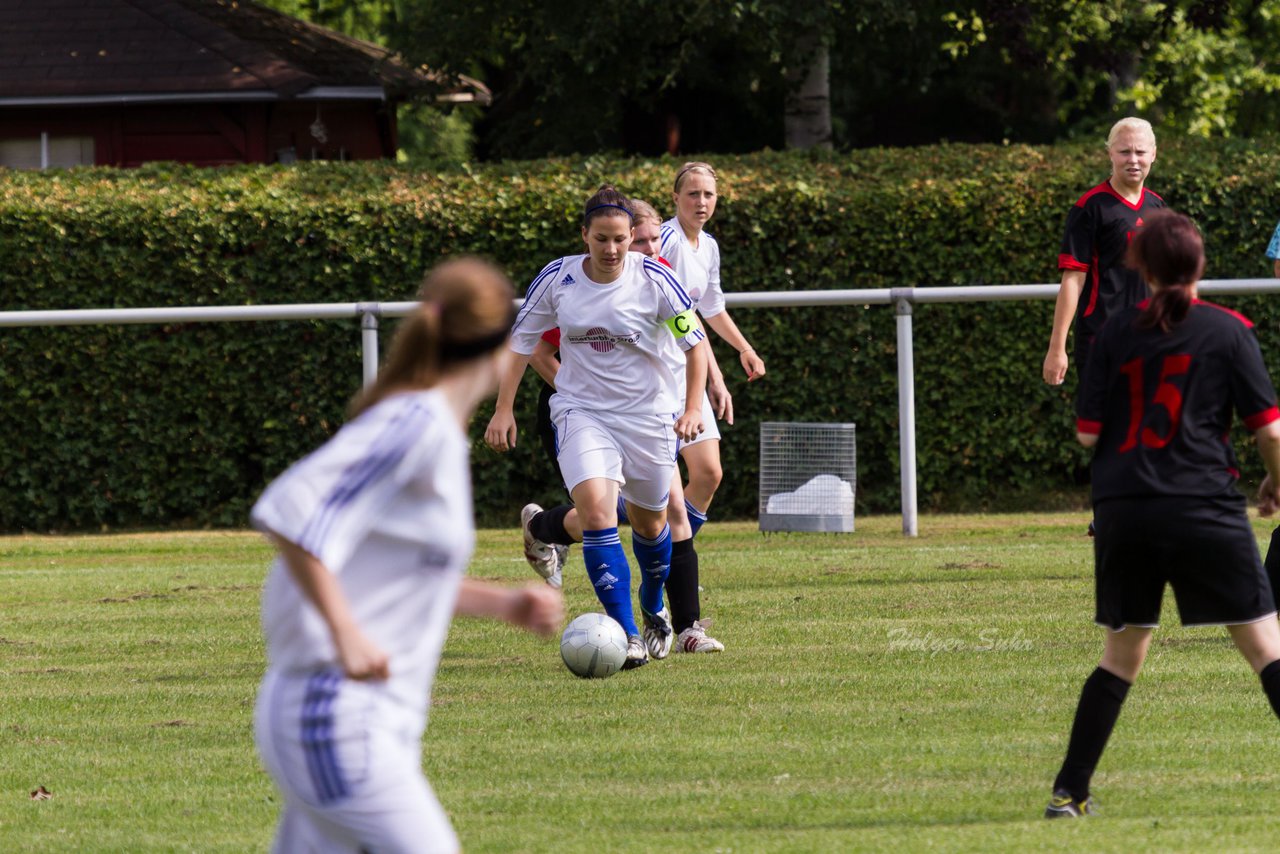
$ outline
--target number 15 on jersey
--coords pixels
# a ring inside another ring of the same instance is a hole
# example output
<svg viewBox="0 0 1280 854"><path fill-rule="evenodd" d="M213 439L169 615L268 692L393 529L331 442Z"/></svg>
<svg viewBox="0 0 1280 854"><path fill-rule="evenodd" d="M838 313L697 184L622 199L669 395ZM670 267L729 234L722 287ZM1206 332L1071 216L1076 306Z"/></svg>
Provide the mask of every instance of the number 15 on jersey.
<svg viewBox="0 0 1280 854"><path fill-rule="evenodd" d="M1176 377L1187 374L1190 369L1192 357L1189 353L1163 356L1157 387L1150 402L1145 400L1144 389L1144 361L1140 356L1121 365L1120 372L1128 378L1129 392L1130 422L1125 441L1118 449L1121 454L1135 449L1140 441L1143 446L1155 449L1163 448L1171 442L1176 434L1180 421L1183 402L1182 391L1171 381ZM1168 430L1162 435L1150 426L1142 427L1148 406L1162 408L1167 412Z"/></svg>

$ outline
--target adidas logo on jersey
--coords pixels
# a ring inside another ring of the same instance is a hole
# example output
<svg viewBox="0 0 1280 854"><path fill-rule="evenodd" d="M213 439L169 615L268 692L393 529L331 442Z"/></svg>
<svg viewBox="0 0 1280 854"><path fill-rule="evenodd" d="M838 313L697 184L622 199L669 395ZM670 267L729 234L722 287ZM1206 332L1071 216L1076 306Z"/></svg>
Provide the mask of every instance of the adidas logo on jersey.
<svg viewBox="0 0 1280 854"><path fill-rule="evenodd" d="M575 279L573 278L571 274L567 274L560 283L563 286L571 285L575 283Z"/></svg>
<svg viewBox="0 0 1280 854"><path fill-rule="evenodd" d="M607 564L605 565L606 571L595 582L595 586L603 590L609 590L613 589L615 584L619 583L620 579L615 576L611 573L607 571Z"/></svg>

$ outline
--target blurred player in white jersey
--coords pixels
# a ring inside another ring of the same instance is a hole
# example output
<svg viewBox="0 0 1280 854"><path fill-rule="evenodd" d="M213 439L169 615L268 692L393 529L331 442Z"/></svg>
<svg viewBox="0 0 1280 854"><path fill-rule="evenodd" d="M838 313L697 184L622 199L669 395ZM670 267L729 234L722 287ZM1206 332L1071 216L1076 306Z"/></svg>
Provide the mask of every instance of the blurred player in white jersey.
<svg viewBox="0 0 1280 854"><path fill-rule="evenodd" d="M672 266L705 323L736 350L749 382L764 376L766 366L727 312L720 280L720 255L717 241L702 229L715 213L717 197L716 172L708 163L688 162L675 175L673 195L677 215L661 226L661 255ZM722 651L723 644L707 636L701 622L698 561L690 541L689 548L675 551L667 583L677 650L684 652ZM681 446L680 454L689 472L684 501L693 536L702 527L721 479L720 433L710 416L705 430L698 438ZM709 413L733 425L733 404L715 357L710 356L706 404Z"/></svg>
<svg viewBox="0 0 1280 854"><path fill-rule="evenodd" d="M255 712L255 738L266 767L286 800L273 848L277 852L456 852L459 842L421 770L421 743L432 684L452 614L491 616L549 636L564 619L561 594L542 585L510 590L462 577L475 543L466 426L479 402L493 393L510 357L505 345L512 322L514 289L502 274L483 261L466 259L444 263L425 279L422 306L401 324L378 380L352 403L351 420L322 447L295 464L269 486L253 509L252 523L271 538L280 550L264 588L262 614L269 660Z"/></svg>
<svg viewBox="0 0 1280 854"><path fill-rule="evenodd" d="M667 522L668 497L675 468L677 443L695 437L702 429L702 406L679 407L679 384L700 391L706 383L706 343L683 288L667 268L628 249L634 235L629 200L608 184L586 201L581 232L589 253L552 261L530 284L514 328L511 346L517 355L501 385L495 416L485 437L500 451L513 447L517 429L509 417L522 374L544 331L559 325L561 364L555 376L556 393L551 399L551 416L556 435L558 464L575 506L544 511L531 504L521 513L526 555L546 578L559 568L553 546L581 542L588 575L606 612L622 625L630 639L626 668L646 663L649 651L633 617L629 567L617 530L617 500L620 492L632 508L633 551L641 571L640 604L647 625L659 633L672 634L661 591L671 563L671 532ZM679 378L664 353L674 340L688 354Z"/></svg>

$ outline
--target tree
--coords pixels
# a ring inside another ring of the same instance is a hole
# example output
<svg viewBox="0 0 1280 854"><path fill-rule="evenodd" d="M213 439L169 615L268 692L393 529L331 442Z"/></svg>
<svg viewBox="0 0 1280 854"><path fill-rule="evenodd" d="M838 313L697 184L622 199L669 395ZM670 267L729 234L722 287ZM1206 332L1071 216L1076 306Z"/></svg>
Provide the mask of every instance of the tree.
<svg viewBox="0 0 1280 854"><path fill-rule="evenodd" d="M472 126L475 121L477 108L469 106L442 106L428 101L418 100L400 104L397 111L400 159L427 164L456 164L472 159L474 144ZM400 30L401 10L409 0L258 0L265 5L278 11L351 36L385 46L391 45L393 34Z"/></svg>
<svg viewBox="0 0 1280 854"><path fill-rule="evenodd" d="M807 62L800 62L788 68L785 76L788 84L784 121L787 149L832 148L829 50L817 30L809 30L796 45L797 50L810 58Z"/></svg>
<svg viewBox="0 0 1280 854"><path fill-rule="evenodd" d="M380 44L386 44L386 38L397 26L398 9L403 3L396 0L257 0L264 5L289 15L351 36Z"/></svg>
<svg viewBox="0 0 1280 854"><path fill-rule="evenodd" d="M474 153L482 158L524 158L578 152L750 151L766 147L901 145L949 140L1047 142L1067 136L1094 135L1123 114L1142 113L1166 130L1211 135L1270 133L1280 124L1280 0L913 0L821 0L797 3L784 0L634 0L625 6L575 0L550 3L523 0L268 0L276 8L391 46L413 62L480 78L495 92L495 103L471 117L431 113L428 121L406 120L406 140L453 140L448 149L457 158L474 132Z"/></svg>
<svg viewBox="0 0 1280 854"><path fill-rule="evenodd" d="M620 6L573 0L552 5L532 0L477 0L463 5L449 0L420 0L404 4L403 26L393 41L404 53L433 67L480 76L495 90L495 103L482 123L481 135L488 154L507 156L620 148L653 152L666 148L671 126L678 126L680 149L742 150L784 144L786 114L790 110L797 141L821 143L830 138L824 67L838 30L902 18L898 4L887 1L791 3L780 0L713 0L686 4L640 0Z"/></svg>
<svg viewBox="0 0 1280 854"><path fill-rule="evenodd" d="M1147 115L1166 129L1198 135L1246 135L1274 131L1280 114L1280 0L1175 0L1120 3L1081 2L1077 0L989 0L975 16L990 35L982 45L958 39L971 54L994 52L1009 71L1044 68L1060 129L1092 131L1125 112Z"/></svg>
<svg viewBox="0 0 1280 854"><path fill-rule="evenodd" d="M1117 94L1119 100L1137 111L1153 114L1164 126L1200 136L1223 135L1248 136L1275 131L1280 125L1280 14L1280 2L1247 2L1220 0L1216 2L1169 4L1160 23L1159 38L1146 52L1140 74Z"/></svg>

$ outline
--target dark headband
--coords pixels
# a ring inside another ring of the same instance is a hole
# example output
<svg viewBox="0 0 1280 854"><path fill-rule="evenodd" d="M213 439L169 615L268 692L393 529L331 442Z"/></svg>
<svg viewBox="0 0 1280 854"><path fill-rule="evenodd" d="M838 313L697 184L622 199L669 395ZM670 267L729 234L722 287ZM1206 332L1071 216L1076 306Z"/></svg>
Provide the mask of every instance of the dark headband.
<svg viewBox="0 0 1280 854"><path fill-rule="evenodd" d="M496 349L505 342L510 333L516 317L516 310L513 304L508 318L500 329L479 338L460 342L444 342L442 349L442 362L456 362L478 357Z"/></svg>
<svg viewBox="0 0 1280 854"><path fill-rule="evenodd" d="M584 220L590 218L591 214L596 211L605 208L614 208L627 214L630 218L634 219L634 213L630 210L623 206L609 203L603 203L587 209L584 214Z"/></svg>

